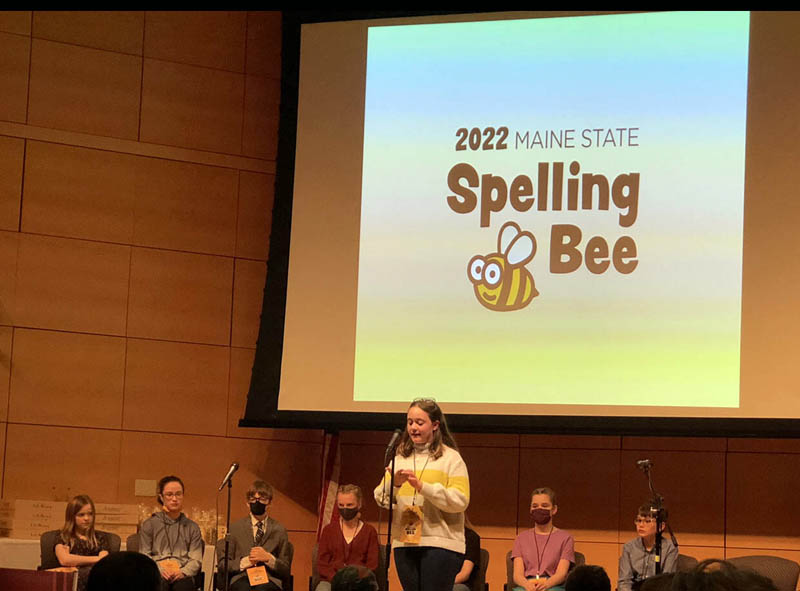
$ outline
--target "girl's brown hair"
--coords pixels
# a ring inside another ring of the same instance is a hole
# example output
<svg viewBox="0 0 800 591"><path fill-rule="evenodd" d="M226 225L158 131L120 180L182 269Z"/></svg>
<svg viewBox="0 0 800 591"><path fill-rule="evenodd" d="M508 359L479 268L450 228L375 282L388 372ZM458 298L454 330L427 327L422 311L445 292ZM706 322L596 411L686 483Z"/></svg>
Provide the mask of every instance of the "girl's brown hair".
<svg viewBox="0 0 800 591"><path fill-rule="evenodd" d="M429 451L434 460L442 456L445 445L457 451L458 448L454 438L449 430L445 417L441 409L434 399L417 398L410 404L409 409L417 407L426 412L432 423L437 422L439 423L438 429L433 432L432 440L430 444ZM398 453L404 457L409 457L412 453L414 449L414 444L410 437L406 428L403 432L398 445Z"/></svg>
<svg viewBox="0 0 800 591"><path fill-rule="evenodd" d="M533 490L531 494L531 500L534 495L547 495L550 499L552 506L557 506L558 505L555 492L552 488L546 487L538 487Z"/></svg>
<svg viewBox="0 0 800 591"><path fill-rule="evenodd" d="M75 521L75 517L87 504L91 507L93 518L86 535L87 541L90 548L95 549L99 545L95 531L95 523L96 513L95 506L91 498L87 495L77 495L67 505L65 513L65 523L60 532L60 539L62 543L72 549L78 539L77 528Z"/></svg>

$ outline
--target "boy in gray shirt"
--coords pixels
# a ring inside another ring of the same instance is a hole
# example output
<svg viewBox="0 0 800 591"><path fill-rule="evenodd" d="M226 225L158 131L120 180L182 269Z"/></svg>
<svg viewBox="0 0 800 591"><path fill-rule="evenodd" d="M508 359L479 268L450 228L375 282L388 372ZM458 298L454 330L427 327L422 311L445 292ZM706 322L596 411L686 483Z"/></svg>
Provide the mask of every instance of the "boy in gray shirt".
<svg viewBox="0 0 800 591"><path fill-rule="evenodd" d="M637 537L625 544L619 561L618 582L618 591L636 591L644 580L655 575L655 552L656 520L651 511L651 503L645 503L639 507L635 522ZM675 572L677 564L678 550L668 538L662 536L661 549L662 573ZM667 511L663 508L664 522L667 517ZM662 531L666 525L662 521Z"/></svg>

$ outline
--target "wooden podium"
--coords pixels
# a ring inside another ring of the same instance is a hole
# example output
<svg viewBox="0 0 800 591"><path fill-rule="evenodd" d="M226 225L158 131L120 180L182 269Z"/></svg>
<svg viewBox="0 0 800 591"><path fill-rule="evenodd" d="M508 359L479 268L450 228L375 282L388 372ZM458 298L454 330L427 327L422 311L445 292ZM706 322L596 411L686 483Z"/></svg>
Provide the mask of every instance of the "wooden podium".
<svg viewBox="0 0 800 591"><path fill-rule="evenodd" d="M0 568L0 588L4 591L73 591L76 576L76 572L62 572L42 571L22 569Z"/></svg>

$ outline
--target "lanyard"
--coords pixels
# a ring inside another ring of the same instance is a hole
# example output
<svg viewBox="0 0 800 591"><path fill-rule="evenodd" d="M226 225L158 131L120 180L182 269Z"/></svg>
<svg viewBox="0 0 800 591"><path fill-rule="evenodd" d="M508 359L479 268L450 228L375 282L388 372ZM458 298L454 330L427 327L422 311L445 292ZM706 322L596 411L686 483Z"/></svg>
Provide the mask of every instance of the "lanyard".
<svg viewBox="0 0 800 591"><path fill-rule="evenodd" d="M161 549L162 555L166 546L169 551L169 557L177 557L174 553L174 546L179 543L180 533L180 515L178 519L175 523L165 523L164 531L166 540L166 543L162 542ZM177 526L177 533L173 542L170 539L169 533L173 526Z"/></svg>
<svg viewBox="0 0 800 591"><path fill-rule="evenodd" d="M546 549L547 545L548 544L554 528L552 525L549 533L548 533L546 541L542 549L541 556L539 552L537 534L534 529L534 540L536 548L537 560L537 578L539 578L543 573L542 563Z"/></svg>
<svg viewBox="0 0 800 591"><path fill-rule="evenodd" d="M418 480L422 481L422 476L425 470L430 459L430 452L429 450L427 458L424 465L422 469L417 477ZM412 458L414 469L415 477L416 475L416 461L415 459L416 455L416 451L414 450ZM414 488L414 495L412 501L412 506L414 506L417 494L416 488Z"/></svg>

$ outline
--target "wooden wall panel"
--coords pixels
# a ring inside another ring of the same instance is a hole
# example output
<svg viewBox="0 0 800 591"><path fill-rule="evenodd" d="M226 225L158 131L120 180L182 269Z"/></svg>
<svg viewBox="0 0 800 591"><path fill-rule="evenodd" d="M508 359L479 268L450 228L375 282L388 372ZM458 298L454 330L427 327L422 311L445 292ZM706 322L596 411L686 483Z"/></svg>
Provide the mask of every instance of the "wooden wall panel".
<svg viewBox="0 0 800 591"><path fill-rule="evenodd" d="M259 261L251 261L236 258L235 262L233 312L231 346L255 348L259 332L262 306L266 276L266 263Z"/></svg>
<svg viewBox="0 0 800 591"><path fill-rule="evenodd" d="M19 122L25 122L27 113L29 62L30 64L31 39L27 37L0 32L0 97L0 120Z"/></svg>
<svg viewBox="0 0 800 591"><path fill-rule="evenodd" d="M118 483L121 431L47 426L23 425L10 423L7 429L5 467L6 475L3 492L4 498L13 499L33 498L47 500L68 500L77 494L88 494L97 502L116 502L118 495Z"/></svg>
<svg viewBox="0 0 800 591"><path fill-rule="evenodd" d="M21 35L31 35L31 11L5 11L0 11L0 31L10 33Z"/></svg>
<svg viewBox="0 0 800 591"><path fill-rule="evenodd" d="M134 244L138 245L211 254L234 255L236 235L236 212L238 176L237 171L224 168L177 162L152 158L138 158L136 162L137 172L136 184Z"/></svg>
<svg viewBox="0 0 800 591"><path fill-rule="evenodd" d="M679 552L684 555L692 557L700 561L708 559L724 559L726 550L721 546L692 546L684 544L680 535L676 533L676 537L679 543Z"/></svg>
<svg viewBox="0 0 800 591"><path fill-rule="evenodd" d="M242 153L248 156L273 160L276 159L279 115L280 89L280 80L254 76L247 76L246 80Z"/></svg>
<svg viewBox="0 0 800 591"><path fill-rule="evenodd" d="M32 47L28 122L34 125L128 139L137 139L138 135L142 59L139 57L35 39Z"/></svg>
<svg viewBox="0 0 800 591"><path fill-rule="evenodd" d="M364 500L362 504L362 518L366 521L377 522L379 518L379 509L374 499L374 490L381 480L383 472L383 458L387 440L381 445L349 444L343 441L341 445L341 470L340 483L356 484L362 488ZM388 512L383 509L380 513L380 518L385 522Z"/></svg>
<svg viewBox="0 0 800 591"><path fill-rule="evenodd" d="M5 422L8 418L9 387L12 355L13 331L13 327L0 326L0 422Z"/></svg>
<svg viewBox="0 0 800 591"><path fill-rule="evenodd" d="M271 514L290 530L316 531L316 515L320 483L321 443L311 443L229 438L222 441L228 457L227 464L218 476L217 487L232 460L240 463L233 491L233 503L238 505L235 513L237 519L247 515L245 492L254 479L263 479L273 485L275 492Z"/></svg>
<svg viewBox="0 0 800 591"><path fill-rule="evenodd" d="M514 532L518 521L517 508L519 448L493 448L491 453L486 453L486 448L478 447L466 447L462 445L460 449L470 475L470 504L467 513L472 522L481 524L482 534L489 537L500 537Z"/></svg>
<svg viewBox="0 0 800 591"><path fill-rule="evenodd" d="M142 55L144 20L144 13L140 11L79 11L35 11L33 15L33 37L128 54Z"/></svg>
<svg viewBox="0 0 800 591"><path fill-rule="evenodd" d="M128 336L191 342L226 345L230 343L230 332L233 274L233 260L220 257L138 248L134 248L132 255L128 325Z"/></svg>
<svg viewBox="0 0 800 591"><path fill-rule="evenodd" d="M266 438L269 434L269 429L243 428L238 426L238 420L244 416L247 394L249 388L251 372L255 355L255 351L251 349L238 348L233 346L230 349L230 369L229 376L227 422L226 435L230 437L235 436L239 437Z"/></svg>
<svg viewBox="0 0 800 591"><path fill-rule="evenodd" d="M558 435L540 435L522 434L520 437L520 446L545 449L555 448L568 449L620 449L620 436L580 436Z"/></svg>
<svg viewBox="0 0 800 591"><path fill-rule="evenodd" d="M646 457L652 459L654 465L652 474L655 489L665 497L666 506L670 512L670 523L682 543L699 546L724 546L725 496L725 455L720 452L648 451ZM634 519L639 505L647 501L650 496L646 476L636 467L636 460L642 459L642 452L629 450L622 453L622 489L621 512L619 525L620 531L632 531ZM676 441L675 446L679 448L686 447L686 442Z"/></svg>
<svg viewBox="0 0 800 591"><path fill-rule="evenodd" d="M3 422L0 422L0 444L2 444L2 449L0 449L0 496L6 497L2 492L5 479L5 455L7 435L7 423Z"/></svg>
<svg viewBox="0 0 800 591"><path fill-rule="evenodd" d="M516 434L490 433L463 433L454 431L454 435L459 448L471 447L492 448L519 448L520 435ZM388 443L389 437L379 432L381 436L380 442Z"/></svg>
<svg viewBox="0 0 800 591"><path fill-rule="evenodd" d="M274 175L269 175L245 172L241 172L239 176L239 190L236 245L236 256L253 259L264 260L268 258L272 218L272 211L274 200Z"/></svg>
<svg viewBox="0 0 800 591"><path fill-rule="evenodd" d="M555 490L559 508L554 521L556 525L571 532L577 540L599 542L618 542L618 531L620 499L620 477L619 452L615 450L567 449L524 449L520 450L520 464L518 510L518 528L522 530L532 526L530 515L530 493L536 487L549 487Z"/></svg>
<svg viewBox="0 0 800 591"><path fill-rule="evenodd" d="M586 564L603 566L611 581L611 589L617 589L619 558L621 551L620 546L615 543L608 543L576 541L574 551L584 553Z"/></svg>
<svg viewBox="0 0 800 591"><path fill-rule="evenodd" d="M507 580L506 561L506 555L512 548L514 539L495 539L487 538L482 527L478 525L476 530L481 536L481 547L485 549L489 552L489 562L486 579L492 590L502 590Z"/></svg>
<svg viewBox="0 0 800 591"><path fill-rule="evenodd" d="M257 11L248 13L247 20L247 40L246 73L252 75L264 76L277 79L281 77L281 45L282 41L281 26L281 13L277 11Z"/></svg>
<svg viewBox="0 0 800 591"><path fill-rule="evenodd" d="M693 437L633 437L627 436L622 438L622 449L631 450L639 450L643 452L642 457L648 456L646 452L652 450L689 451L708 451L725 452L727 447L727 440L723 438Z"/></svg>
<svg viewBox="0 0 800 591"><path fill-rule="evenodd" d="M136 157L118 153L33 141L29 141L26 155L24 204L21 229L27 232L130 244L133 237L134 221L134 202L137 176Z"/></svg>
<svg viewBox="0 0 800 591"><path fill-rule="evenodd" d="M726 541L727 547L800 550L800 539L798 535L796 525L800 519L800 508L796 502L797 491L800 486L800 455L775 453L730 453L727 458Z"/></svg>
<svg viewBox="0 0 800 591"><path fill-rule="evenodd" d="M244 93L244 78L241 74L149 59L145 59L141 116L141 141L234 154L241 154L242 122L242 109Z"/></svg>
<svg viewBox="0 0 800 591"><path fill-rule="evenodd" d="M100 243L20 234L16 294L16 321L18 326L45 328L112 335L124 335L128 294L128 272L131 247Z"/></svg>
<svg viewBox="0 0 800 591"><path fill-rule="evenodd" d="M313 548L316 543L316 532L288 531L289 538L294 547L294 556L291 570L294 577L294 588L299 590L307 588L307 583L312 572L311 567L311 555ZM400 589L400 586L392 586L392 589Z"/></svg>
<svg viewBox="0 0 800 591"><path fill-rule="evenodd" d="M25 174L25 202L22 231L77 237L215 254L233 255L235 249L237 172L228 169L38 142L29 142Z"/></svg>
<svg viewBox="0 0 800 591"><path fill-rule="evenodd" d="M228 350L222 347L169 342L128 339L124 400L123 428L132 430L157 431L210 435L225 435L226 425L228 376L229 367Z"/></svg>
<svg viewBox="0 0 800 591"><path fill-rule="evenodd" d="M135 496L135 479L158 480L165 475L176 475L183 480L185 487L184 507L190 511L193 506L213 510L219 497L220 510L224 511L225 498L224 493L217 496L217 489L230 464L224 444L224 439L217 437L149 432L122 431L119 470L119 491L118 502L137 504L156 505L155 498ZM152 409L153 414L162 413L166 410L163 402Z"/></svg>
<svg viewBox="0 0 800 591"><path fill-rule="evenodd" d="M755 556L762 555L777 556L800 563L800 550L788 550L777 548L761 549L728 547L726 550L725 557L727 559L744 556Z"/></svg>
<svg viewBox="0 0 800 591"><path fill-rule="evenodd" d="M239 11L149 11L146 18L145 57L236 72L244 72L246 25L247 13Z"/></svg>
<svg viewBox="0 0 800 591"><path fill-rule="evenodd" d="M15 232L7 232L0 230L0 325L12 326L16 319L16 283L19 235Z"/></svg>
<svg viewBox="0 0 800 591"><path fill-rule="evenodd" d="M20 208L22 189L23 156L25 149L25 141L19 138L0 136L0 230L18 231L19 227Z"/></svg>
<svg viewBox="0 0 800 591"><path fill-rule="evenodd" d="M800 453L800 439L748 439L728 438L728 450L731 452L754 452L777 453Z"/></svg>
<svg viewBox="0 0 800 591"><path fill-rule="evenodd" d="M125 342L123 338L37 330L16 329L14 337L14 353L9 402L9 420L15 422L54 425L121 429L123 383L125 364Z"/></svg>

